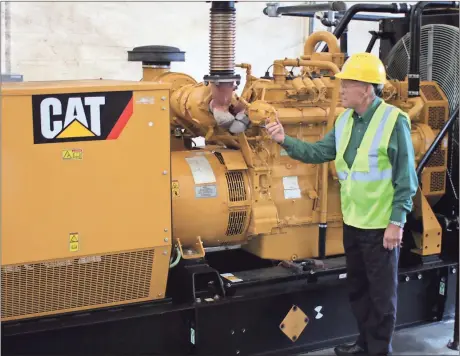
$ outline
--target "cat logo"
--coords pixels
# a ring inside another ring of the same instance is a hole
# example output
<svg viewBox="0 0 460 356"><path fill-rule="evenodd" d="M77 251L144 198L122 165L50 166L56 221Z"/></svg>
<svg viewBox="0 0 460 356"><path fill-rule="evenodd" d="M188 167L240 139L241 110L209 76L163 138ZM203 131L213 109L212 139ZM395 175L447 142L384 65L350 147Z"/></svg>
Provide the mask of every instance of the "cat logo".
<svg viewBox="0 0 460 356"><path fill-rule="evenodd" d="M110 140L118 137L133 113L133 92L106 92L104 93L84 93L72 94L38 95L32 97L34 132L34 144L96 140Z"/></svg>
<svg viewBox="0 0 460 356"><path fill-rule="evenodd" d="M101 106L105 104L105 97L98 97L87 97L83 98L77 97L70 97L67 103L67 108L65 113L64 122L60 121L54 121L52 126L51 116L62 115L62 104L57 98L51 97L42 100L40 104L41 124L41 134L47 139L61 138L82 137L101 136L101 125L100 118ZM90 108L90 123L88 123L83 104L84 98L84 104Z"/></svg>

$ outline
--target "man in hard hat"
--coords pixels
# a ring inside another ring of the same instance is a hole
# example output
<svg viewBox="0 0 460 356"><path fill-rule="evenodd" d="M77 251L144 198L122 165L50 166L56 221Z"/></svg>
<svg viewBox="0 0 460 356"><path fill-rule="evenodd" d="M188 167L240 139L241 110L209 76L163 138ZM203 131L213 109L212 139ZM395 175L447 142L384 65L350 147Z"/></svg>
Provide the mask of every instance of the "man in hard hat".
<svg viewBox="0 0 460 356"><path fill-rule="evenodd" d="M351 307L358 324L359 336L355 344L338 346L334 349L337 355L365 354L386 355L392 352L391 343L396 321L399 248L401 244L406 215L412 210L412 199L418 187L410 128L410 121L407 115L397 108L384 102L378 95L386 80L386 72L383 64L378 57L368 53L360 53L351 56L336 77L341 79L341 101L345 111L339 115L332 130L321 140L315 143L307 143L286 135L279 121L267 124L266 128L272 139L278 142L287 152L290 157L306 163L317 164L334 161L341 188L341 204L343 219L343 241L346 258L347 277Z"/></svg>

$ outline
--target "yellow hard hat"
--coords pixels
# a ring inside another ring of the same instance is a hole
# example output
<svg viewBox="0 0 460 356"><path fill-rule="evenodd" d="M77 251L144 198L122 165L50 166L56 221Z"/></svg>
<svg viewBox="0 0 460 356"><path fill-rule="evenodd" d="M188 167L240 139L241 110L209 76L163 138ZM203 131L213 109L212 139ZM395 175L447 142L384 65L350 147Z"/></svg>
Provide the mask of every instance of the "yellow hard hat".
<svg viewBox="0 0 460 356"><path fill-rule="evenodd" d="M381 60L376 56L369 53L365 52L351 55L344 64L341 72L336 74L335 77L342 79L346 79L375 84L384 84L386 81L386 70Z"/></svg>

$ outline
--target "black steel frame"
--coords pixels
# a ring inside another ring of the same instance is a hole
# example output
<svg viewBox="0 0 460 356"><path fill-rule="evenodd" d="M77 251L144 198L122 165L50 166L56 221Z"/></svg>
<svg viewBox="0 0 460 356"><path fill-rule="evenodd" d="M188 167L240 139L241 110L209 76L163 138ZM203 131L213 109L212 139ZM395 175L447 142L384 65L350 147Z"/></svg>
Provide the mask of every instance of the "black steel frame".
<svg viewBox="0 0 460 356"><path fill-rule="evenodd" d="M215 287L217 268L223 265L230 266L236 261L246 268L258 263L255 257L241 250L235 250L210 254L208 260L192 264L179 264L176 271L170 277L179 283L170 283L167 300L32 320L2 324L2 353L6 355L38 354L42 355L63 354L124 354L137 355L141 354L170 355L186 354L207 355L250 355L304 352L333 346L339 343L353 340L357 333L352 315L348 305L344 257L339 257L326 260L323 268L307 264L303 270L294 270L281 266L267 266L248 270L232 269L242 282L232 282L219 278L222 283ZM414 266L404 257L405 265L400 268L397 328L438 321L450 317L454 314L457 263L448 256L441 260L425 265L416 260ZM280 329L280 324L293 304L307 314L310 321L295 343L285 336ZM202 279L200 283L190 284L191 279ZM192 268L195 272L183 271ZM320 306L321 311L314 310Z"/></svg>

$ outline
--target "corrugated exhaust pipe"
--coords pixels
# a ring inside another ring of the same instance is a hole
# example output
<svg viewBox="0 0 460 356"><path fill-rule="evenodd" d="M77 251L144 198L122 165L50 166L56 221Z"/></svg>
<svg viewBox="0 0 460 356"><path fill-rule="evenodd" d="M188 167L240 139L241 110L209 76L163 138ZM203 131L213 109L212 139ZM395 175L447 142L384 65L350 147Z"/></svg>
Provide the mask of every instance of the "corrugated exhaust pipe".
<svg viewBox="0 0 460 356"><path fill-rule="evenodd" d="M234 1L213 1L210 11L210 38L209 67L209 75L204 76L204 81L208 83L210 82L218 84L224 82L232 83L236 81L238 85L241 79L240 75L235 75L234 71L235 67L235 51L236 29L236 10Z"/></svg>

